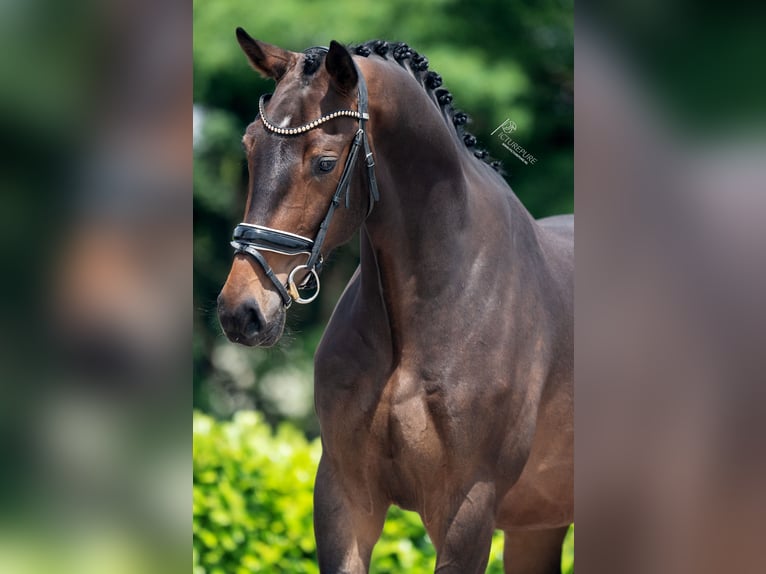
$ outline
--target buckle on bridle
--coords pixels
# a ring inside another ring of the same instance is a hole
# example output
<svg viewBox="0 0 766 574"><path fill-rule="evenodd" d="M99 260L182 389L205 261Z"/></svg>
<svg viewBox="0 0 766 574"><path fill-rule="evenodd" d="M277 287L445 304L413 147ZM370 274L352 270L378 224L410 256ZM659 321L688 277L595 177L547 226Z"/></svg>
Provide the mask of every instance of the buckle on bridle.
<svg viewBox="0 0 766 574"><path fill-rule="evenodd" d="M317 297L320 291L320 282L318 273L314 267L310 268L306 265L298 265L289 273L287 281L287 291L294 302L301 304L307 304L313 302ZM313 277L316 287L316 289L313 294L305 298L300 295L300 288L307 286L309 278ZM302 283L300 287L295 283L295 276L297 272L304 269L308 270L309 276Z"/></svg>

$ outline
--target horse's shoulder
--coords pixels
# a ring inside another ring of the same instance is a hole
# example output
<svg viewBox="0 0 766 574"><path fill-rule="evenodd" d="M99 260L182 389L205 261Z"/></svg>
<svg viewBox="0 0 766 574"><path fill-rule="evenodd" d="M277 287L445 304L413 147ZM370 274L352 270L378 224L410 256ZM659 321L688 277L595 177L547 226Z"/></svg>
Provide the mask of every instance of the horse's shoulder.
<svg viewBox="0 0 766 574"><path fill-rule="evenodd" d="M574 235L574 214L566 214L547 217L537 220L538 225L549 234L573 241Z"/></svg>

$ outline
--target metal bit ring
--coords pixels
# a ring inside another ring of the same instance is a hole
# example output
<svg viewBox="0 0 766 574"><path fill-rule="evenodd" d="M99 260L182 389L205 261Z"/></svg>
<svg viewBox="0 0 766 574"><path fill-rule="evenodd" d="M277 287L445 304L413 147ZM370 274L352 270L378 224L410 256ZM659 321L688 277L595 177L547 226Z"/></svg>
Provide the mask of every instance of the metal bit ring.
<svg viewBox="0 0 766 574"><path fill-rule="evenodd" d="M307 304L313 302L317 297L320 291L320 282L318 274L316 270L305 265L299 265L293 269L288 276L287 287L288 292L295 302L299 304ZM312 274L316 283L316 288L315 292L306 298L301 297L299 288L295 283L294 278L297 272L304 269L308 270L310 274Z"/></svg>

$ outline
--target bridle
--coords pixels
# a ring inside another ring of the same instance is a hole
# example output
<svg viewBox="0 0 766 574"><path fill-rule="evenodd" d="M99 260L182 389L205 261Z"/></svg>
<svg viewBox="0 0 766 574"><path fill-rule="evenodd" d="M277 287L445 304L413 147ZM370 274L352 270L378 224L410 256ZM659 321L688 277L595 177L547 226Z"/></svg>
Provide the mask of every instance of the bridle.
<svg viewBox="0 0 766 574"><path fill-rule="evenodd" d="M319 275L323 262L321 250L333 215L340 203L340 199L345 190L345 207L349 207L351 178L361 146L364 150L369 186L369 198L368 217L379 197L374 168L374 161L364 124L369 120L367 87L363 76L357 66L358 86L358 110L339 110L297 127L282 128L272 124L265 116L264 103L271 98L271 94L263 94L259 101L259 115L266 130L278 135L290 137L301 135L337 117L350 117L359 120L359 127L352 141L349 153L334 195L314 239L260 225L241 223L235 227L231 243L237 253L247 254L256 260L269 280L274 284L286 309L295 301L300 304L310 303L318 296L320 288ZM309 256L306 263L295 267L289 273L286 286L281 283L260 251L267 251L292 256L305 254ZM312 278L315 285L315 292L304 299L298 289L308 287ZM295 274L302 270L309 272L299 288L295 282ZM328 48L318 48L326 52Z"/></svg>

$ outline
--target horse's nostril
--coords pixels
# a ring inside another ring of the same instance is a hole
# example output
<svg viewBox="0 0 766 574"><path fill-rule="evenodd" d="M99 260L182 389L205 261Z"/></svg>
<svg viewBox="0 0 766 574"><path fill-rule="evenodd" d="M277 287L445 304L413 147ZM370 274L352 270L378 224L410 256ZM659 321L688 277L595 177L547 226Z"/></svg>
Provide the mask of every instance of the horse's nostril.
<svg viewBox="0 0 766 574"><path fill-rule="evenodd" d="M218 312L220 323L225 333L229 339L235 342L239 342L252 339L258 335L263 329L264 321L258 305L255 300L249 299L233 305L227 304L223 297L219 295L218 302Z"/></svg>
<svg viewBox="0 0 766 574"><path fill-rule="evenodd" d="M242 334L249 338L255 336L261 329L262 324L257 306L253 301L244 302L240 311L241 315Z"/></svg>

